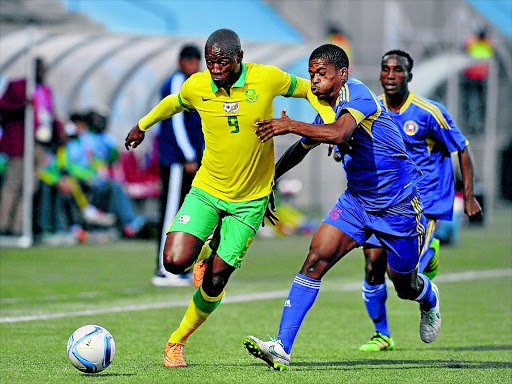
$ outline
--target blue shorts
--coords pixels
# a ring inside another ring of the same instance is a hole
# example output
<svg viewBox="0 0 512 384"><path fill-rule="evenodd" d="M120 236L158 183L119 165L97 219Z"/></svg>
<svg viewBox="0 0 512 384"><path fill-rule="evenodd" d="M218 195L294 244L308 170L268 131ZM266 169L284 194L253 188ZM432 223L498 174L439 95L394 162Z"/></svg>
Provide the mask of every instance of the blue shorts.
<svg viewBox="0 0 512 384"><path fill-rule="evenodd" d="M436 220L434 219L428 219L428 225L426 233L423 247L421 252L419 265L417 270L422 273L430 260L427 258L430 253L426 252L429 248L431 244L434 237L434 233ZM373 233L370 238L365 241L364 246L378 247L382 247L382 245Z"/></svg>
<svg viewBox="0 0 512 384"><path fill-rule="evenodd" d="M352 238L361 246L372 236L373 234L387 251L388 266L397 273L408 273L416 269L427 238L428 221L422 213L423 209L418 196L414 193L400 203L378 212L369 212L365 211L359 201L346 190L339 198L337 202L328 215L322 221L337 228Z"/></svg>

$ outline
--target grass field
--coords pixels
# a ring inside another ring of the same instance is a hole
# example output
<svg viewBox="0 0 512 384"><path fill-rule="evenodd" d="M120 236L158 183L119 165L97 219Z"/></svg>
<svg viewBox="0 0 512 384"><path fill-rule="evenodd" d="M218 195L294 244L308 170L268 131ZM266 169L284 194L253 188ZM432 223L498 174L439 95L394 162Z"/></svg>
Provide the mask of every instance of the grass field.
<svg viewBox="0 0 512 384"><path fill-rule="evenodd" d="M221 306L189 340L184 354L189 366L183 369L167 369L162 366L162 350L171 332L176 328L193 293L193 288L157 288L150 285L154 263L155 241L124 241L106 245L83 245L70 248L34 248L26 250L2 249L0 259L0 383L9 383L339 383L512 383L512 209L511 205L501 208L486 227L464 228L458 247L444 247L441 252L441 271L436 280L440 290L443 325L439 338L432 344L422 344L418 334L419 312L417 303L401 301L390 287L388 300L389 322L396 347L395 351L369 354L358 352L358 347L372 335L373 329L362 302L360 288L363 271L362 251L355 250L331 270L324 279L317 301L305 320L294 345L291 371L281 372L269 371L264 363L249 356L241 344L248 333L263 338L268 334L277 333L283 302L294 276L306 256L310 237L296 237L255 240L242 268L234 274L227 288L227 295ZM114 335L117 350L114 361L108 369L96 375L86 375L73 368L66 358L66 342L76 328L86 324L101 324Z"/></svg>

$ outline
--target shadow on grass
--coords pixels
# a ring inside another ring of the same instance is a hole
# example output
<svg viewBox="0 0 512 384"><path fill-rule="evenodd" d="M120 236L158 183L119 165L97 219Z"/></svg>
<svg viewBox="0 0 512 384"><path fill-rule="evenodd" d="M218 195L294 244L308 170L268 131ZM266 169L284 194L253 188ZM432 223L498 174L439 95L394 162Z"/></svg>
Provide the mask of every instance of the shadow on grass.
<svg viewBox="0 0 512 384"><path fill-rule="evenodd" d="M385 369L386 367L390 369L418 369L433 368L437 369L441 368L454 369L508 369L512 368L512 362L480 361L441 360L363 360L359 361L322 362L304 362L292 363L293 370L301 370L302 367L308 370L324 367L337 367L342 370L373 369Z"/></svg>
<svg viewBox="0 0 512 384"><path fill-rule="evenodd" d="M457 347L448 347L432 348L433 350L448 351L498 351L511 350L512 352L512 345L502 345L500 346L479 346Z"/></svg>
<svg viewBox="0 0 512 384"><path fill-rule="evenodd" d="M512 362L482 361L473 361L452 359L450 360L435 360L429 359L419 360L390 359L387 357L393 357L393 352L387 352L384 359L371 359L347 361L321 362L292 362L291 367L294 371L328 368L335 368L344 370L373 369L421 369L428 368L467 369L512 369ZM452 347L432 348L432 350L447 351L505 351L512 350L512 345L505 345L501 346L482 346L460 347ZM247 365L251 366L261 366L261 362L255 362Z"/></svg>
<svg viewBox="0 0 512 384"><path fill-rule="evenodd" d="M126 377L135 376L135 374L133 373L105 373L101 372L99 373L83 373L82 376L85 377L105 378L116 377Z"/></svg>

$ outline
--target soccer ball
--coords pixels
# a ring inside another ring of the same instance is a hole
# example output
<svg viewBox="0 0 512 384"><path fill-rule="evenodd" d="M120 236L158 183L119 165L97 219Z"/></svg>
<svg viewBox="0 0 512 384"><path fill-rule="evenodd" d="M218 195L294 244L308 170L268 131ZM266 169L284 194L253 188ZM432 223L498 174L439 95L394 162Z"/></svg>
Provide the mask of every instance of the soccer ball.
<svg viewBox="0 0 512 384"><path fill-rule="evenodd" d="M72 365L82 372L93 373L101 372L110 365L113 360L115 353L115 343L111 334L104 328L98 325L86 325L77 329L70 337L67 344L67 355Z"/></svg>

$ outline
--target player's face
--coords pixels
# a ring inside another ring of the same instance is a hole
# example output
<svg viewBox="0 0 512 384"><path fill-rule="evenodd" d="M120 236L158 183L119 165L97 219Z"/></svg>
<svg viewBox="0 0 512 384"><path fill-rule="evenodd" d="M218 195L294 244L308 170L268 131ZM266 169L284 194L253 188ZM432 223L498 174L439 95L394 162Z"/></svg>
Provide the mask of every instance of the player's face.
<svg viewBox="0 0 512 384"><path fill-rule="evenodd" d="M310 61L309 62L309 72L311 83L311 89L313 94L317 96L318 99L327 101L332 104L337 99L339 91L346 81L348 74L347 68L336 69L334 65L329 60L323 59L315 59Z"/></svg>
<svg viewBox="0 0 512 384"><path fill-rule="evenodd" d="M183 72L188 76L189 76L195 73L199 70L200 62L198 59L194 58L190 59L184 59L179 61L179 64Z"/></svg>
<svg viewBox="0 0 512 384"><path fill-rule="evenodd" d="M406 94L408 90L408 84L411 79L411 74L407 71L408 63L407 58L396 55L385 56L381 64L380 81L386 95L401 94Z"/></svg>
<svg viewBox="0 0 512 384"><path fill-rule="evenodd" d="M242 51L238 53L229 52L216 45L211 46L206 49L205 55L206 65L211 75L213 81L218 88L227 88L234 84L240 75L241 63L243 55Z"/></svg>

